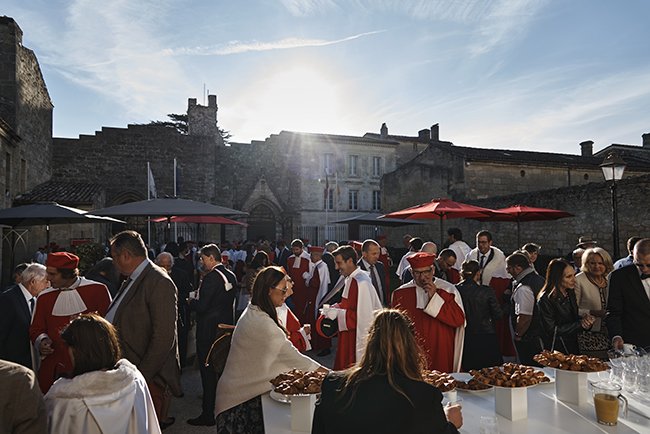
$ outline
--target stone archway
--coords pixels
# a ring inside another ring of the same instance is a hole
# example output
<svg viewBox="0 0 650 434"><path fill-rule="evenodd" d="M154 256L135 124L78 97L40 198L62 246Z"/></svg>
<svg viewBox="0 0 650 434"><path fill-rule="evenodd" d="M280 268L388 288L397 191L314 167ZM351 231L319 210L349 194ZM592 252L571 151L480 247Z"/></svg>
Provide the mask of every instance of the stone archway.
<svg viewBox="0 0 650 434"><path fill-rule="evenodd" d="M276 218L272 208L265 204L258 204L252 208L247 219L248 223L247 233L249 239L254 240L261 238L269 240L275 240L277 232L276 222Z"/></svg>

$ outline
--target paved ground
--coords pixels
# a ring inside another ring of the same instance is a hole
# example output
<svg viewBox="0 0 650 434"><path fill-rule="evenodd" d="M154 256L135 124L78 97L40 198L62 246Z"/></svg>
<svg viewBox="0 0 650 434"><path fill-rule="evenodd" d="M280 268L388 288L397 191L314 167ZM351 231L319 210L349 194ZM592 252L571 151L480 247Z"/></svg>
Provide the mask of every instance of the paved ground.
<svg viewBox="0 0 650 434"><path fill-rule="evenodd" d="M186 423L187 419L193 418L199 415L201 411L201 394L202 394L199 370L195 365L184 369L182 376L182 381L184 393L184 397L180 398L174 398L169 413L172 416L176 417L176 423L164 431L165 434L203 433L214 432L216 431L214 427L194 427ZM318 357L311 351L306 354L311 357L323 365L332 368L334 360L336 340L334 340L332 353L324 357Z"/></svg>

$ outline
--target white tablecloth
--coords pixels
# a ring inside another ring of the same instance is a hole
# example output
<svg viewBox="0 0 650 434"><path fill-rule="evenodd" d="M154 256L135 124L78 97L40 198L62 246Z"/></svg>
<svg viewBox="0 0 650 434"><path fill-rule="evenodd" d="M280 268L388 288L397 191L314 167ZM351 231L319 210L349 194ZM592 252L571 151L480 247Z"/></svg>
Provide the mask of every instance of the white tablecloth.
<svg viewBox="0 0 650 434"><path fill-rule="evenodd" d="M609 427L596 422L593 402L581 405L568 404L555 399L555 384L542 384L528 389L528 418L513 422L497 414L500 434L563 434L619 433L620 434L635 433L650 434L650 419L630 410L626 418L619 417L618 426ZM495 415L494 391L480 393L459 392L458 397L463 399L462 406L464 425L459 432L469 434L479 434L480 416ZM265 394L262 398L266 434L291 434L290 405L277 402Z"/></svg>

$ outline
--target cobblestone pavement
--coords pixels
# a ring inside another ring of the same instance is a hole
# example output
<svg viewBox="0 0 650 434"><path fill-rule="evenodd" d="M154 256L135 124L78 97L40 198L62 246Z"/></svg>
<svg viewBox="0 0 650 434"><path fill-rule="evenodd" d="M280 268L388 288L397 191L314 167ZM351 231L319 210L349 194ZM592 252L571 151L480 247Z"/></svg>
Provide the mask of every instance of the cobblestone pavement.
<svg viewBox="0 0 650 434"><path fill-rule="evenodd" d="M197 417L201 411L201 396L202 394L200 376L197 364L187 367L183 370L182 379L184 394L183 398L173 398L170 410L168 415L176 417L176 422L164 431L165 434L184 434L217 432L215 427L197 427L187 424L187 419ZM306 353L311 357L323 365L330 368L333 366L336 347L336 340L334 340L331 354L324 357L317 357L313 351Z"/></svg>

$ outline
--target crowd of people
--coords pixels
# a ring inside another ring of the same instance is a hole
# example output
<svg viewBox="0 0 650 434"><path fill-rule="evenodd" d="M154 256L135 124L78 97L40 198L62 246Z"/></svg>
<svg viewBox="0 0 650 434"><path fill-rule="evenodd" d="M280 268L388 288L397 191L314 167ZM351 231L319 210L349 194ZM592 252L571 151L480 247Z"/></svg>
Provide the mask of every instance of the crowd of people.
<svg viewBox="0 0 650 434"><path fill-rule="evenodd" d="M176 422L169 412L172 397L182 397L181 372L188 364L189 329L195 327L196 359L201 376L202 402L199 416L186 421L193 426L216 426L219 433L264 433L261 396L271 390L270 379L291 369L328 371L315 415L313 433L359 432L355 427L375 427L372 432L393 432L398 425L405 432L456 432L463 422L460 407L442 407L440 391L422 381L422 369L457 372L497 365L508 359L535 366L534 355L546 349L605 358L610 349L623 349L626 344L650 347L650 238L631 237L628 243L629 255L614 262L607 251L585 237L566 258L552 258L544 271L540 265L540 245L530 242L508 255L497 247L489 230L478 231L473 250L456 227L450 229L442 250L433 242L405 235L406 254L393 262L385 237L316 246L298 238L290 242L196 244L182 240L167 243L155 254L136 231L123 231L112 238L108 245L109 255L80 277L77 256L66 251L46 253L36 262L15 267L15 284L0 294L0 385L20 392L26 399L20 406L2 394L9 410L0 415L2 432L159 432ZM225 366L218 372L209 365L211 349L225 327L232 331ZM324 367L309 356L327 356L335 348L334 366ZM368 398L382 396L370 408Z"/></svg>

